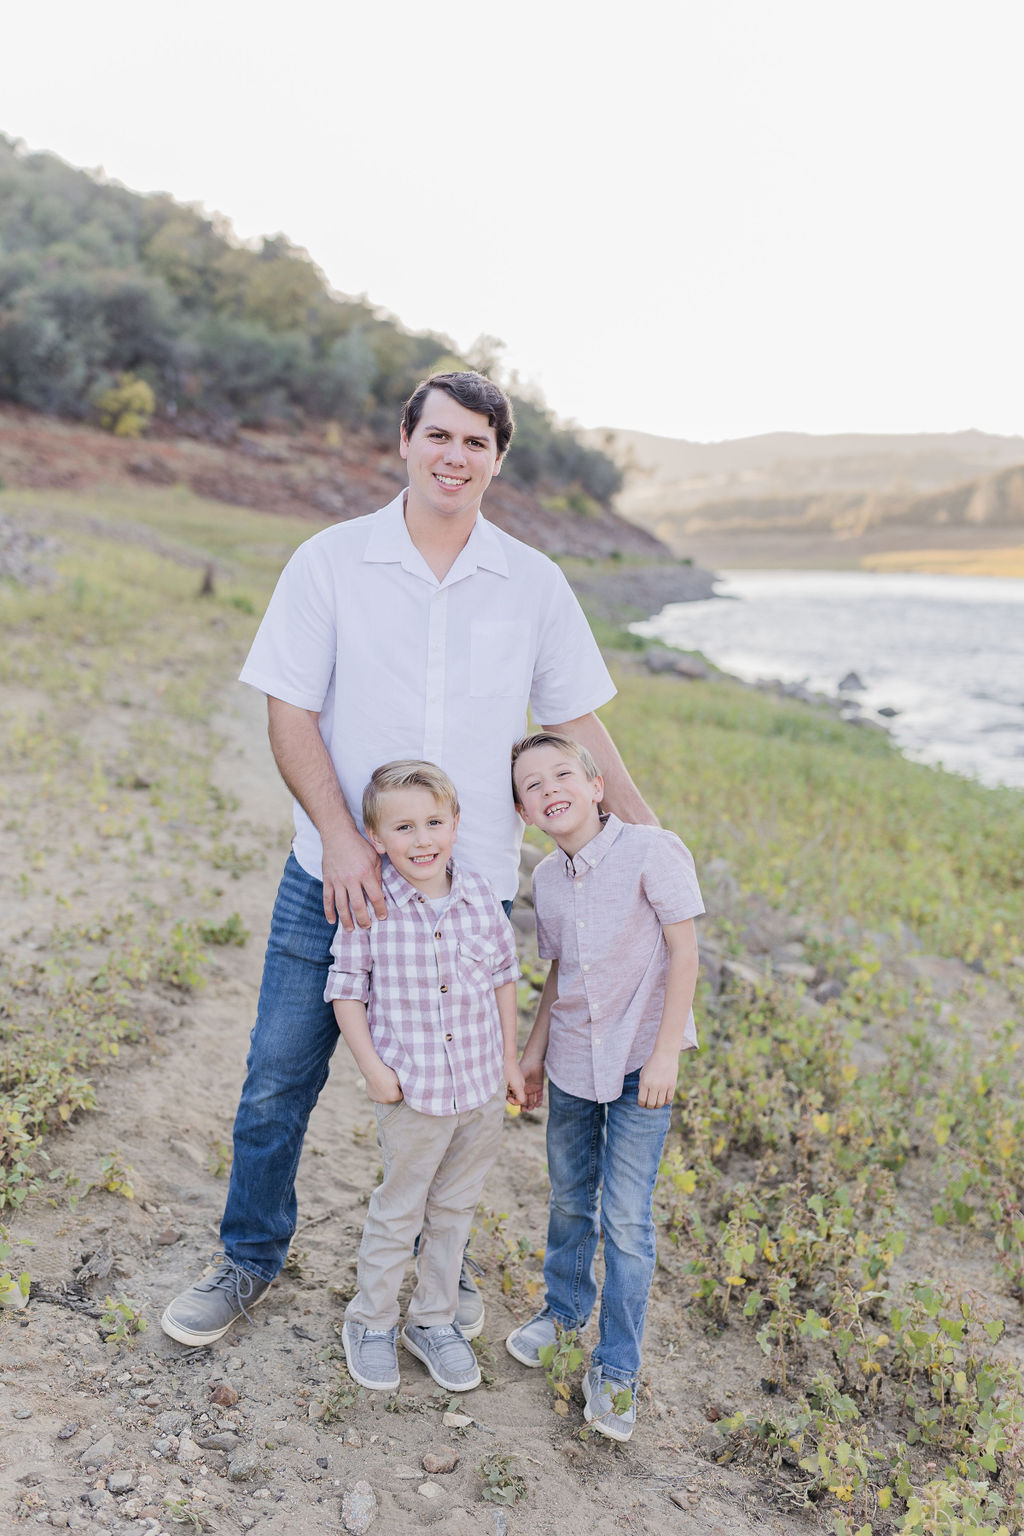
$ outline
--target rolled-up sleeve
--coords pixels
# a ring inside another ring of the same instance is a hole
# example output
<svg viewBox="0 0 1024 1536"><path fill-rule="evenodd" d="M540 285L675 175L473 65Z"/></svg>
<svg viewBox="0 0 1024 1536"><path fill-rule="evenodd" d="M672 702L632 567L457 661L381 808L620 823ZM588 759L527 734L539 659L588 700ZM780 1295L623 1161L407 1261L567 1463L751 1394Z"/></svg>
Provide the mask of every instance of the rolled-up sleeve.
<svg viewBox="0 0 1024 1536"><path fill-rule="evenodd" d="M372 956L369 931L358 927L350 934L339 925L332 943L332 963L328 973L324 997L325 1002L342 1001L354 1001L368 1003L372 968Z"/></svg>

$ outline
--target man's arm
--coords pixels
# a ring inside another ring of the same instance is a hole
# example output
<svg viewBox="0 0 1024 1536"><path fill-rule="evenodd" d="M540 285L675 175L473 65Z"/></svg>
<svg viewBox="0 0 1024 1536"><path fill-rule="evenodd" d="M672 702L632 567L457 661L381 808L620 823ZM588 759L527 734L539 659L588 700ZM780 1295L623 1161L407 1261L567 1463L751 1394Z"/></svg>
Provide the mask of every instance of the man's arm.
<svg viewBox="0 0 1024 1536"><path fill-rule="evenodd" d="M386 909L380 877L381 861L370 843L359 833L346 803L331 759L320 733L317 714L268 695L268 734L274 758L285 784L315 824L323 843L323 903L328 922L338 921L350 932L355 924L367 929L371 921L367 901L380 921L386 918Z"/></svg>
<svg viewBox="0 0 1024 1536"><path fill-rule="evenodd" d="M631 778L609 733L594 712L578 718L557 724L547 724L542 728L572 738L588 749L595 761L604 781L603 809L614 813L624 822L660 826L659 819L645 801Z"/></svg>

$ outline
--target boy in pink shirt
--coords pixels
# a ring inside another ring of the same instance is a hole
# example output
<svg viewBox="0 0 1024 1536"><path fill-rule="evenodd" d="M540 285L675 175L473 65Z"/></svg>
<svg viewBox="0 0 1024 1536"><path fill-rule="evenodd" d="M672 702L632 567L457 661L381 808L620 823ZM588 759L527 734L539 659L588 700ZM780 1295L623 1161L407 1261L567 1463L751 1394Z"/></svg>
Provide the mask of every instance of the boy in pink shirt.
<svg viewBox="0 0 1024 1536"><path fill-rule="evenodd" d="M546 1149L552 1189L544 1267L546 1294L544 1308L505 1340L508 1352L525 1365L540 1366L540 1351L556 1341L556 1329L584 1329L598 1298L593 1263L600 1231L604 1239L605 1279L601 1296L599 1338L583 1383L586 1420L611 1439L628 1440L632 1434L644 1323L656 1256L652 1199L676 1086L680 1050L697 1046L692 1010L698 960L693 918L704 910L691 855L675 834L657 827L624 823L599 811L604 784L587 749L557 733L541 732L521 740L512 750L513 790L520 816L551 835L558 846L534 871L534 893L540 957L552 961L532 1032L521 1057L528 1108L542 1102L545 1069L550 1083Z"/></svg>

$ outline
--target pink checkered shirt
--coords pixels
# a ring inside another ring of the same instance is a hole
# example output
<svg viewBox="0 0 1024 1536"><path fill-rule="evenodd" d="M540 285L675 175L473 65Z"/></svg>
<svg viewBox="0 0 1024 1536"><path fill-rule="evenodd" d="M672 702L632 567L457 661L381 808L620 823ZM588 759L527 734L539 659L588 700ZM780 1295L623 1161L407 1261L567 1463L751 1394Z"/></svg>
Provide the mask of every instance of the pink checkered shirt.
<svg viewBox="0 0 1024 1536"><path fill-rule="evenodd" d="M662 828L625 823L608 814L600 833L570 860L557 846L535 869L533 883L540 957L559 960L558 995L552 1011L546 1066L549 1077L566 1093L603 1104L621 1096L624 1076L643 1066L651 1053L660 1027L668 969L668 950L661 926L696 917L704 908L690 852L675 834ZM686 1022L683 1049L697 1046L692 1010Z"/></svg>
<svg viewBox="0 0 1024 1536"><path fill-rule="evenodd" d="M324 1000L354 1000L366 1003L371 1037L379 1057L397 1073L406 1104L423 1114L442 1116L470 1111L494 1097L502 1083L503 1042L494 989L519 977L513 931L491 886L485 878L450 863L451 891L447 908L438 920L429 902L385 860L382 878L389 916L348 934L339 924L332 946L333 957Z"/></svg>

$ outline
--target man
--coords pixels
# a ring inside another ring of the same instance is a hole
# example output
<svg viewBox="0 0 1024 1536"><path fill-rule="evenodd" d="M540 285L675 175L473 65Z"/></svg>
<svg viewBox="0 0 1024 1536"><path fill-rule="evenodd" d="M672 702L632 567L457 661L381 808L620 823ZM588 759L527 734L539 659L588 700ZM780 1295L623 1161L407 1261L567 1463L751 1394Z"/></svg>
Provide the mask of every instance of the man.
<svg viewBox="0 0 1024 1536"><path fill-rule="evenodd" d="M295 836L275 905L243 1090L234 1127L234 1162L221 1232L225 1260L167 1306L160 1324L171 1337L193 1346L211 1343L262 1298L284 1263L296 1222L295 1179L308 1118L326 1081L338 1034L332 1007L323 997L334 929L386 920L380 861L357 820L363 786L380 763L397 758L421 758L444 767L460 790L460 861L489 879L508 910L516 890L521 829L509 789L510 746L522 734L528 705L536 721L587 746L604 774L604 805L625 821L656 823L594 711L616 692L585 619L561 572L548 558L491 526L480 516L481 499L502 462L514 429L510 403L497 386L476 373L444 373L421 382L405 406L399 442L410 484L389 506L374 514L330 527L300 546L282 574L240 677L267 695L269 739L279 771L295 799ZM465 1267L458 1319L471 1327L482 1318L482 1302Z"/></svg>

